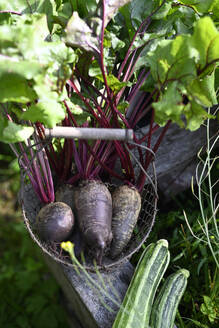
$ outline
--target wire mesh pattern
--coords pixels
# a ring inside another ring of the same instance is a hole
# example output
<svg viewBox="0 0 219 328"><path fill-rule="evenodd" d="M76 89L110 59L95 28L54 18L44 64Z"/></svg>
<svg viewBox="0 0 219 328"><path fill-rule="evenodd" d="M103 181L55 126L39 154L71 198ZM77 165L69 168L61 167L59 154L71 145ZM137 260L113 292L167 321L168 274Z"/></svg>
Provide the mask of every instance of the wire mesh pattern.
<svg viewBox="0 0 219 328"><path fill-rule="evenodd" d="M157 209L157 192L155 188L156 186L156 176L153 177L154 185L146 184L141 195L142 202L141 209L138 220L131 238L127 245L117 258L111 259L107 251L107 249L102 261L102 265L97 268L100 270L113 270L126 261L136 252L138 251L149 235L154 223ZM38 245L44 253L51 257L58 262L68 266L73 267L70 257L61 248L59 243L42 241L35 231L35 220L39 211L43 205L40 201L29 183L22 183L21 188L20 197L24 221L28 231L32 238ZM95 271L93 259L89 252L85 252L83 266L89 271ZM109 185L109 190L115 188L115 185Z"/></svg>

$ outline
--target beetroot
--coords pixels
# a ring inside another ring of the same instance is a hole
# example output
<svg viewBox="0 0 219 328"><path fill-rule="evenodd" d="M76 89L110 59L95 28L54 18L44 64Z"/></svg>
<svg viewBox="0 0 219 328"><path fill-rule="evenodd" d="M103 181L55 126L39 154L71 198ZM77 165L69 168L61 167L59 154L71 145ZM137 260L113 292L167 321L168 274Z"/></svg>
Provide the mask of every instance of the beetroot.
<svg viewBox="0 0 219 328"><path fill-rule="evenodd" d="M66 204L62 202L55 202L46 205L40 210L36 218L36 229L40 237L41 238L46 241L54 241L58 242L65 241L72 233L74 225L74 216L72 211L70 207Z"/></svg>
<svg viewBox="0 0 219 328"><path fill-rule="evenodd" d="M111 257L113 258L119 255L123 250L128 243L131 237L138 218L141 207L141 197L139 193L136 188L127 186L128 185L122 185L115 189L112 195L113 212L112 221L112 230L113 238L111 248Z"/></svg>
<svg viewBox="0 0 219 328"><path fill-rule="evenodd" d="M101 264L103 254L106 247L110 244L112 237L111 229L112 211L112 202L111 195L108 189L102 182L93 180L89 180L87 181L83 181L81 185L76 189L74 196L75 205L74 205L80 230L86 243L89 248L93 250L94 255L98 263Z"/></svg>

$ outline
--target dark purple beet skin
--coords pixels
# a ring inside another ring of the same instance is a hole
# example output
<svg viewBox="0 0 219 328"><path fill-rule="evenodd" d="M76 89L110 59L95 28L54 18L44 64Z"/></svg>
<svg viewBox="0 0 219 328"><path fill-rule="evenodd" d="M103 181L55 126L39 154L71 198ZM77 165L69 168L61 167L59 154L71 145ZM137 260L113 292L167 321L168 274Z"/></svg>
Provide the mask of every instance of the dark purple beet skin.
<svg viewBox="0 0 219 328"><path fill-rule="evenodd" d="M93 180L89 180L87 181L83 181L79 187L75 192L74 203L75 201L75 209L80 230L87 245L90 249L93 249L94 256L99 264L101 263L103 254L106 247L110 244L112 237L111 229L112 211L112 200L110 192L107 188L102 182Z"/></svg>
<svg viewBox="0 0 219 328"><path fill-rule="evenodd" d="M36 218L36 229L40 237L41 238L46 241L54 241L59 242L64 241L69 238L72 233L74 225L74 215L70 207L66 204L62 202L55 202L46 205L40 210Z"/></svg>

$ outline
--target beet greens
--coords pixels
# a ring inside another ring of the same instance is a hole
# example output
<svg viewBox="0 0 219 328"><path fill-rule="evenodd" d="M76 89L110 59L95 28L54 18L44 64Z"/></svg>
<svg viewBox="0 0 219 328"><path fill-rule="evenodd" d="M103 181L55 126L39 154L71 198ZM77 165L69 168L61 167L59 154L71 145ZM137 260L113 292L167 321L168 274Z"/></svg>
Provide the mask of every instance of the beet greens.
<svg viewBox="0 0 219 328"><path fill-rule="evenodd" d="M217 19L216 1L211 1L204 6L197 4L187 5L186 1L155 0L109 1L59 1L51 0L43 6L32 2L20 1L18 5L8 4L8 1L2 0L0 6L0 109L0 140L9 143L19 159L20 166L25 171L42 203L54 202L54 189L52 176L56 176L59 181L76 185L82 180L96 180L109 181L113 177L142 191L146 178L144 171L136 173L130 152L137 150L140 165L146 172L171 123L175 123L192 131L200 127L206 118L211 117L204 108L217 103L216 96L219 54L219 35L214 23ZM45 140L44 127L52 128L56 125L78 127L113 128L134 129L134 143L127 143L119 141L61 140ZM147 125L147 132L139 137L139 128ZM152 139L155 131L158 136L156 140ZM150 150L143 151L141 145ZM116 169L119 163L121 170Z"/></svg>

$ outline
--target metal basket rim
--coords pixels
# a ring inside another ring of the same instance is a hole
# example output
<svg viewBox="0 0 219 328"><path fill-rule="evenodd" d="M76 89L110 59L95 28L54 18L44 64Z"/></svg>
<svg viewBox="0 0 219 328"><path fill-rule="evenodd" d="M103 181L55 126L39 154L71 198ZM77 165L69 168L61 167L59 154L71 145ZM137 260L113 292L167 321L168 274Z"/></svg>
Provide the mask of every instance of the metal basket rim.
<svg viewBox="0 0 219 328"><path fill-rule="evenodd" d="M112 263L106 264L102 264L101 266L87 265L83 265L86 270L91 272L95 272L96 268L100 271L111 271L115 270L124 263L128 261L134 253L135 254L140 249L148 237L151 231L155 221L157 210L157 203L158 197L157 199L156 194L154 194L154 199L153 204L154 208L152 220L151 220L149 228L146 234L145 235L134 249L129 253L123 257L121 258L115 259ZM40 248L43 252L57 262L63 265L73 268L75 267L75 264L69 262L60 258L51 251L46 248L38 238L33 231L25 210L24 202L22 200L21 204L22 212L24 220L25 225L30 235L33 240Z"/></svg>

